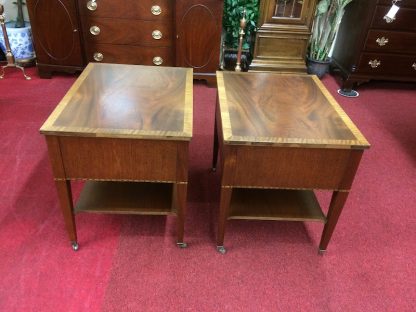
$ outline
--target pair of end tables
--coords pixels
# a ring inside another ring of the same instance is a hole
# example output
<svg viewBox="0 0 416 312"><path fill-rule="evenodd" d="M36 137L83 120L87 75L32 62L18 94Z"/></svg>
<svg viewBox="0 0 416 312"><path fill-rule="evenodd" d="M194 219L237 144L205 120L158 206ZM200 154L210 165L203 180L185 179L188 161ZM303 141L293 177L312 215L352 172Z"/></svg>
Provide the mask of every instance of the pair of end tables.
<svg viewBox="0 0 416 312"><path fill-rule="evenodd" d="M185 248L184 231L188 178L188 153L192 132L193 110L193 69L131 65L90 63L82 73L41 128L40 132L45 135L55 182L66 227L73 249L78 249L75 214L81 212L157 215L177 215L177 245ZM363 152L370 145L321 83L315 76L254 73L217 72L218 95L216 109L213 162L213 168L217 168L217 157L220 153L221 190L217 238L217 251L225 253L224 236L227 219L318 221L325 223L319 250L325 251L347 198ZM326 217L314 194L315 189L334 191ZM71 180L86 180L75 206L71 191Z"/></svg>

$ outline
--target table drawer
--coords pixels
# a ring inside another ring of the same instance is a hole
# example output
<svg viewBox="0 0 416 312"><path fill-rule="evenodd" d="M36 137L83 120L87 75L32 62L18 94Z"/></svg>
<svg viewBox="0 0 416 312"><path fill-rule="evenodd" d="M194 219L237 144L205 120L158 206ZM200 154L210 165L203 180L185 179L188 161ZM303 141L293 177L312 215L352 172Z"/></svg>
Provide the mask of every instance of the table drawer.
<svg viewBox="0 0 416 312"><path fill-rule="evenodd" d="M416 33L410 33L389 31L379 30L370 30L366 41L364 49L367 51L371 51L384 53L389 52L402 53L407 54L416 53Z"/></svg>
<svg viewBox="0 0 416 312"><path fill-rule="evenodd" d="M140 19L149 20L172 19L173 15L173 8L174 4L173 0L125 0L121 1L107 0L98 0L94 1L95 5L93 6L96 8L91 8L91 0L78 0L81 15L88 15L96 17L124 18L127 19Z"/></svg>
<svg viewBox="0 0 416 312"><path fill-rule="evenodd" d="M87 59L92 62L99 61L106 63L131 64L151 65L174 66L173 51L171 47L130 46L124 45L100 44L95 44L89 43L87 49Z"/></svg>
<svg viewBox="0 0 416 312"><path fill-rule="evenodd" d="M416 56L396 55L381 54L369 53L365 53L361 55L359 64L358 68L358 72L363 73L369 74L373 76L381 75L398 76L403 76L412 77L416 79Z"/></svg>
<svg viewBox="0 0 416 312"><path fill-rule="evenodd" d="M374 15L371 26L371 28L375 28L389 30L414 31L416 31L416 10L412 9L402 8L397 12L395 20L388 24L383 17L389 12L390 6L377 6Z"/></svg>
<svg viewBox="0 0 416 312"><path fill-rule="evenodd" d="M85 39L93 43L123 44L132 45L165 46L171 46L173 35L171 22L167 21L152 21L136 20L90 17L85 20L83 24L85 35Z"/></svg>

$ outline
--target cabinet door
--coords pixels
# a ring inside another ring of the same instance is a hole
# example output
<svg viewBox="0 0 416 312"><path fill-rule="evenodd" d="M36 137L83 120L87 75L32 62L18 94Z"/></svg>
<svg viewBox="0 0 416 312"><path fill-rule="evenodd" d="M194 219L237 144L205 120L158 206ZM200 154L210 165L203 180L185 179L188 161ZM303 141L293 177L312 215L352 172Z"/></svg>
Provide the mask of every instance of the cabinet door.
<svg viewBox="0 0 416 312"><path fill-rule="evenodd" d="M27 0L28 10L31 23L38 64L56 65L65 66L82 66L83 64L81 49L80 33L78 25L77 12L75 2L71 0Z"/></svg>
<svg viewBox="0 0 416 312"><path fill-rule="evenodd" d="M223 2L220 0L177 0L176 5L176 65L182 67L192 67L195 73L203 73L215 75L215 71L219 68L219 60L220 42L222 22L222 14Z"/></svg>

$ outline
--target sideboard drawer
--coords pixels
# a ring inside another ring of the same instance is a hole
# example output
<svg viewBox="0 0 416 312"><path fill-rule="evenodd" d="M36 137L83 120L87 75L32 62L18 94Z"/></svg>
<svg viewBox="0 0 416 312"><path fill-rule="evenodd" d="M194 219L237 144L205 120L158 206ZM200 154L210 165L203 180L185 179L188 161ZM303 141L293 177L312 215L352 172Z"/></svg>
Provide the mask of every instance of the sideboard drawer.
<svg viewBox="0 0 416 312"><path fill-rule="evenodd" d="M173 0L125 0L121 1L113 0L96 0L94 5L95 9L91 9L91 0L78 0L81 15L88 15L96 17L122 18L129 19L157 20L164 19L173 19L173 7L174 5Z"/></svg>
<svg viewBox="0 0 416 312"><path fill-rule="evenodd" d="M388 24L384 17L388 12L391 6L377 6L374 15L371 26L371 28L391 30L412 31L416 31L416 10L412 9L402 8L398 11L396 15L395 20Z"/></svg>
<svg viewBox="0 0 416 312"><path fill-rule="evenodd" d="M373 53L363 53L361 56L357 72L369 74L373 76L378 75L401 76L407 76L416 78L416 56L401 55L397 55Z"/></svg>
<svg viewBox="0 0 416 312"><path fill-rule="evenodd" d="M401 32L378 30L369 30L364 49L367 51L382 52L380 53L391 52L407 54L410 53L416 54L416 33Z"/></svg>
<svg viewBox="0 0 416 312"><path fill-rule="evenodd" d="M155 21L133 20L124 19L102 18L88 17L83 22L83 27L85 31L85 39L91 42L96 43L122 44L133 45L162 46L171 46L173 39L171 22L165 21Z"/></svg>
<svg viewBox="0 0 416 312"><path fill-rule="evenodd" d="M104 63L132 64L151 65L174 66L173 51L172 47L157 47L137 46L102 44L95 44L89 43L87 47L87 57L90 62L100 61Z"/></svg>

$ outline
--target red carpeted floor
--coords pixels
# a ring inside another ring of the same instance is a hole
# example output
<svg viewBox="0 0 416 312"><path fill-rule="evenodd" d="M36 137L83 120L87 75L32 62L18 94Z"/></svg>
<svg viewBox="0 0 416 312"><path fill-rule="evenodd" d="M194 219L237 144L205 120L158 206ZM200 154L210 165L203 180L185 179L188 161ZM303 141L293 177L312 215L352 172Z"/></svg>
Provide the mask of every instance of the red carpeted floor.
<svg viewBox="0 0 416 312"><path fill-rule="evenodd" d="M18 71L8 70L4 80L0 80L0 311L290 311L416 311L416 102L416 84L373 82L360 87L360 98L350 99L336 95L337 83L329 75L323 81L373 146L365 152L353 188L326 254L319 257L317 250L323 224L255 221L230 221L226 236L227 255L220 255L215 248L215 235L218 200L219 175L209 171L212 151L213 116L216 92L202 84L194 84L194 134L190 150L190 180L185 240L190 245L186 250L175 247L175 217L97 215L83 214L77 216L80 250L74 253L70 247L59 208L44 140L37 131L76 78L57 74L52 80L40 80L31 68L32 81L24 81ZM330 194L319 192L319 200L326 206Z"/></svg>

